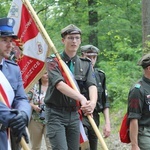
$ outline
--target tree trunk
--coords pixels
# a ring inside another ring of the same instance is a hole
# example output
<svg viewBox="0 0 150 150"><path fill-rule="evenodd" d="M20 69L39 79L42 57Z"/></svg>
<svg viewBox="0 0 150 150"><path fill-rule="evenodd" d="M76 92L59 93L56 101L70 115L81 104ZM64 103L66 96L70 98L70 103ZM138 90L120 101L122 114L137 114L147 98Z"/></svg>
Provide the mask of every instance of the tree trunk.
<svg viewBox="0 0 150 150"><path fill-rule="evenodd" d="M98 33L97 28L98 19L98 15L97 11L91 10L89 12L89 24L91 28L89 36L89 44L91 44L97 47L98 47L98 35L97 37ZM88 6L90 7L94 5L95 5L95 0L88 0Z"/></svg>
<svg viewBox="0 0 150 150"><path fill-rule="evenodd" d="M143 53L148 53L150 50L149 51L150 47L150 0L142 0L142 35L143 33L142 39L143 49Z"/></svg>

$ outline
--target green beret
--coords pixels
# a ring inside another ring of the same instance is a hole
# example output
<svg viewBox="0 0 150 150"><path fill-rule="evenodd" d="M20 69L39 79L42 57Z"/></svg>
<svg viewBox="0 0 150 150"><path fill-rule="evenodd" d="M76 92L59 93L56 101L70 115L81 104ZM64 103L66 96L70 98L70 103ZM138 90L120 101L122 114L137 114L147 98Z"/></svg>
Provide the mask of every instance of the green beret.
<svg viewBox="0 0 150 150"><path fill-rule="evenodd" d="M92 45L84 45L86 46L81 46L80 49L81 49L81 53L86 53L88 55L98 55L99 49L96 47Z"/></svg>
<svg viewBox="0 0 150 150"><path fill-rule="evenodd" d="M139 60L138 65L143 67L144 68L148 68L146 67L150 66L150 53L149 53L145 55L140 59L140 62Z"/></svg>
<svg viewBox="0 0 150 150"><path fill-rule="evenodd" d="M61 36L63 37L67 35L68 34L81 34L81 30L76 26L72 24L71 24L67 26L61 30Z"/></svg>

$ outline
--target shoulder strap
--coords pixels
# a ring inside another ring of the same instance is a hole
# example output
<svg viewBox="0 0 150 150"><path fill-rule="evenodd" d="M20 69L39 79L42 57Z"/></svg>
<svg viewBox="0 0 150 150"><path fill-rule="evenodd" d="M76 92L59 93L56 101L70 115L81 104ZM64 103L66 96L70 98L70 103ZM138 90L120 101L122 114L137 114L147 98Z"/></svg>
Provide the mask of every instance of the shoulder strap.
<svg viewBox="0 0 150 150"><path fill-rule="evenodd" d="M41 93L41 84L39 82L39 97Z"/></svg>
<svg viewBox="0 0 150 150"><path fill-rule="evenodd" d="M41 102L40 104L41 99L40 101L41 88L41 84L39 80L39 90L38 101L40 106Z"/></svg>

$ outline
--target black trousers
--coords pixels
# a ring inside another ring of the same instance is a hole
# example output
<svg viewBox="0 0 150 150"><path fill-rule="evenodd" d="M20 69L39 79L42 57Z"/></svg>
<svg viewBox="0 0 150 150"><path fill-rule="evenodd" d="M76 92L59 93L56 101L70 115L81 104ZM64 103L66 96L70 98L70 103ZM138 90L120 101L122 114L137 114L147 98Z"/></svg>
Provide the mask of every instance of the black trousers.
<svg viewBox="0 0 150 150"><path fill-rule="evenodd" d="M87 117L85 116L83 116L83 120L82 121L85 131L86 134L89 140L90 150L97 150L98 140L97 134L96 136L94 129L93 131L93 128L90 123ZM99 127L99 123L100 125L99 121L100 119L99 118L99 114L98 113L94 111L93 116L93 118L97 126Z"/></svg>

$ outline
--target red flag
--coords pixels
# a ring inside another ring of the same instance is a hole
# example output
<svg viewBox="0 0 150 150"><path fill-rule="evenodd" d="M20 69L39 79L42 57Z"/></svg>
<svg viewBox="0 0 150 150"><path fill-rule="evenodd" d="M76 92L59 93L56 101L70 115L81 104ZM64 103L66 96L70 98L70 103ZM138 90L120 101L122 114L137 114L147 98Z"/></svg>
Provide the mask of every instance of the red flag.
<svg viewBox="0 0 150 150"><path fill-rule="evenodd" d="M8 17L15 19L14 32L18 37L19 38L15 42L20 49L17 49L15 46L14 55L17 57L16 60L21 70L23 81L26 92L29 90L42 75L45 68L45 61L46 57L50 55L50 51L48 50L48 46L44 40L35 23L30 14L28 10L22 2L21 0L13 0L10 10L8 14Z"/></svg>

